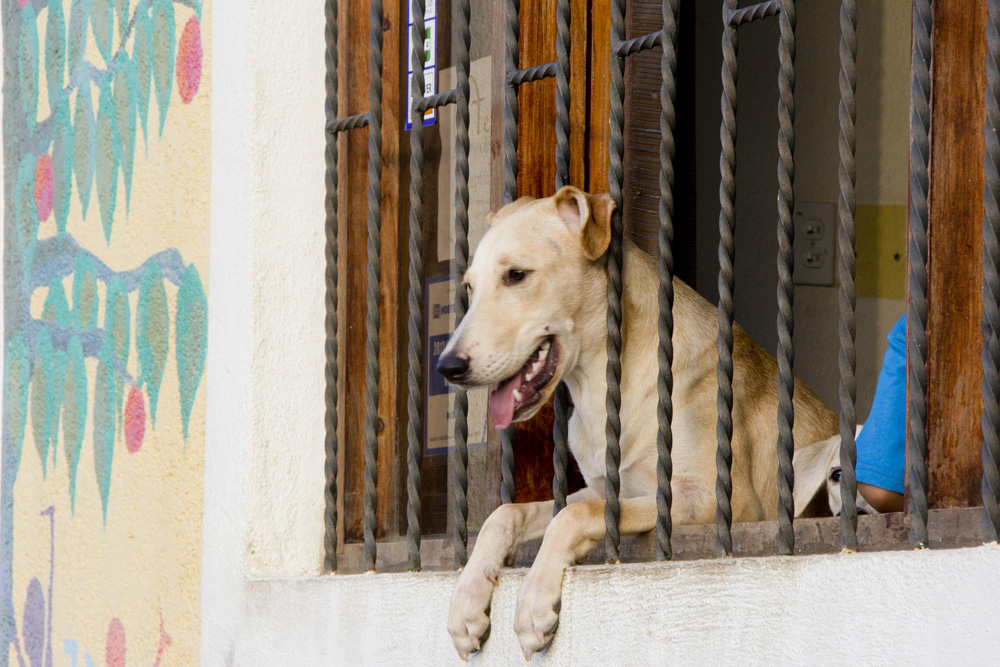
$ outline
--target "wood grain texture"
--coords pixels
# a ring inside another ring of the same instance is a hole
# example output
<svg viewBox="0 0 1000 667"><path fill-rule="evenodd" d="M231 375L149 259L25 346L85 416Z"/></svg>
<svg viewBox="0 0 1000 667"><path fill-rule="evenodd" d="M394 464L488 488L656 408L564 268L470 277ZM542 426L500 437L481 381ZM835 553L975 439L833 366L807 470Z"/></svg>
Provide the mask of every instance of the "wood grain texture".
<svg viewBox="0 0 1000 667"><path fill-rule="evenodd" d="M399 271L399 186L400 96L398 87L400 60L399 44L400 6L395 2L384 6L383 37L383 111L381 268L379 413L381 427L379 435L377 537L398 534L398 497L397 404L399 335L397 326ZM340 170L350 195L343 201L342 232L346 237L347 260L345 306L345 417L344 524L346 541L361 539L363 518L365 414L365 336L367 241L367 197L368 129L350 131L345 169ZM348 37L346 62L366 65L345 67L346 114L356 114L368 111L368 2L349 0L341 27Z"/></svg>
<svg viewBox="0 0 1000 667"><path fill-rule="evenodd" d="M981 506L981 350L981 238L983 175L984 73L986 0L972 0L961 3L934 3L930 211L928 237L928 480L930 508Z"/></svg>

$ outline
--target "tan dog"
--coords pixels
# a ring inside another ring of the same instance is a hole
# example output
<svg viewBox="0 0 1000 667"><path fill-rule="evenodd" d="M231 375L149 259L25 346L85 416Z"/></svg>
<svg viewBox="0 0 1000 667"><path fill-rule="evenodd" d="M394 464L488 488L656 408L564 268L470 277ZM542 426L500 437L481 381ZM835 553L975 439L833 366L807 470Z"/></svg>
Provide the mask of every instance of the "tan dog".
<svg viewBox="0 0 1000 667"><path fill-rule="evenodd" d="M496 213L464 279L470 290L470 308L441 357L437 370L454 383L467 387L498 384L489 401L495 426L531 419L564 379L576 405L569 423L569 445L588 487L570 496L568 506L552 519L552 502L501 505L483 524L473 553L459 579L450 607L448 627L461 658L479 649L489 630L489 606L498 571L523 543L545 537L537 557L519 590L514 627L526 658L548 646L557 625L564 568L585 558L604 537L607 251L614 204L608 195L590 195L566 186L553 197L539 200L524 197ZM624 242L623 333L621 393L621 535L633 535L654 529L656 517L657 360L658 276L655 262L630 242ZM717 310L683 282L675 279L672 516L674 524L712 523L715 515ZM776 519L777 366L776 361L734 325L732 510L734 521ZM837 419L814 394L796 380L794 442L815 443L837 433ZM805 486L818 490L827 475L825 469Z"/></svg>

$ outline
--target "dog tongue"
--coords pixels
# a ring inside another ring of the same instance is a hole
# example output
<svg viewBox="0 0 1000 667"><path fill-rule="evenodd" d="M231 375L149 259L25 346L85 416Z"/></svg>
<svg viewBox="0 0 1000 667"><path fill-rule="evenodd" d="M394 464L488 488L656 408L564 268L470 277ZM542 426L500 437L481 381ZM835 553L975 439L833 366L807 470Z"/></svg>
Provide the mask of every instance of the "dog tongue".
<svg viewBox="0 0 1000 667"><path fill-rule="evenodd" d="M503 429L509 426L513 419L515 408L514 392L521 384L521 372L500 384L490 395L490 408L493 421L496 428Z"/></svg>

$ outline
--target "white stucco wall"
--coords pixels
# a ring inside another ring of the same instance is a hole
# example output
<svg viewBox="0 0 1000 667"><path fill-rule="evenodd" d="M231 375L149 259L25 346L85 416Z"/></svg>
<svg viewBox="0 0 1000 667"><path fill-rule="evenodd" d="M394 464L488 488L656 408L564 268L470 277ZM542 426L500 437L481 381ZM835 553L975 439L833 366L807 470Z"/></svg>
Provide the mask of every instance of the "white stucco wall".
<svg viewBox="0 0 1000 667"><path fill-rule="evenodd" d="M322 534L323 430L322 418L323 3L294 2L279 9L261 0L214 0L210 291L213 295L207 387L201 659L205 665L443 665L459 663L444 627L454 574L318 576ZM566 577L561 627L551 650L534 662L554 665L747 664L990 664L1000 649L1000 547L954 550L575 568ZM523 661L511 628L516 589L524 571L503 572L493 606L494 632L476 665L512 665Z"/></svg>

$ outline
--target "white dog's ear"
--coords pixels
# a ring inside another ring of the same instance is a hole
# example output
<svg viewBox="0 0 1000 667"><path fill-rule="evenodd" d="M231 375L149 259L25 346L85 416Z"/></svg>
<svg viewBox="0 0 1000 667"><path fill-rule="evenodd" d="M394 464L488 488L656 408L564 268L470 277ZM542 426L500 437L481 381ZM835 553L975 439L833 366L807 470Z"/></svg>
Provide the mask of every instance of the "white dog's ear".
<svg viewBox="0 0 1000 667"><path fill-rule="evenodd" d="M800 515L820 490L825 488L827 475L834 460L839 460L840 436L836 435L828 439L811 444L797 449L793 454L794 486L793 495L795 516Z"/></svg>
<svg viewBox="0 0 1000 667"><path fill-rule="evenodd" d="M554 200L559 216L575 234L579 235L584 254L588 259L595 260L602 256L609 246L611 235L611 217L615 209L614 201L608 194L590 195L572 186L565 186L556 193Z"/></svg>

